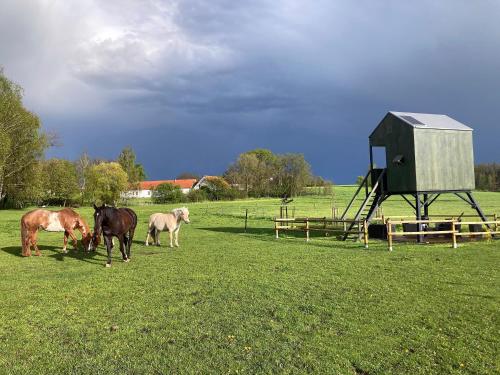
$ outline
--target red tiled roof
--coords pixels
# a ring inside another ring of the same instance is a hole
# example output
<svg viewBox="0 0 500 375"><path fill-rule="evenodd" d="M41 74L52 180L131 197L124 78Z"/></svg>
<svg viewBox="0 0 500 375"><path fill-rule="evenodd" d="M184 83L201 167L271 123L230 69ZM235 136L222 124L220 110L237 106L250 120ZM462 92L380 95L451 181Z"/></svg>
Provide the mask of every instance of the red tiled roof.
<svg viewBox="0 0 500 375"><path fill-rule="evenodd" d="M139 183L139 189L142 190L151 190L155 188L159 185L165 183L170 183L184 189L191 188L193 187L197 180L195 179L179 179L177 180L165 180L147 181L143 181Z"/></svg>

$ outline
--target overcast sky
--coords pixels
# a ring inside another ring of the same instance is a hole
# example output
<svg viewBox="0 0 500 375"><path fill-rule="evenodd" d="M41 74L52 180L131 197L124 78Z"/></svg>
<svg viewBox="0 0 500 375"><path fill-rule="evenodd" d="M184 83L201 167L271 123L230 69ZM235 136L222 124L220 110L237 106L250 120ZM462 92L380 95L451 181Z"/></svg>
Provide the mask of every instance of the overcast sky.
<svg viewBox="0 0 500 375"><path fill-rule="evenodd" d="M221 174L240 152L256 148L268 148L277 153L302 152L316 173L340 183L349 183L365 172L368 164L368 136L388 110L446 114L474 128L475 162L500 162L500 0L443 0L315 1L275 0L260 1L210 0L149 1L145 0L68 1L2 0L0 4L0 62L5 74L25 89L25 105L41 117L44 128L59 133L62 146L50 150L47 155L75 159L85 150L95 157L115 158L124 146L132 145L151 179L167 179L185 171L207 174Z"/></svg>

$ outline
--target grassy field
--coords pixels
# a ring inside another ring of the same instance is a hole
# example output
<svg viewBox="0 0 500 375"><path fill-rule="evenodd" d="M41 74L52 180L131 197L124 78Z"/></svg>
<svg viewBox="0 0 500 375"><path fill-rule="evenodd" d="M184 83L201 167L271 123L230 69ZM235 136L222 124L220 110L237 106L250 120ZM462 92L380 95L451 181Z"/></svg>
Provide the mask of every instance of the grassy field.
<svg viewBox="0 0 500 375"><path fill-rule="evenodd" d="M418 374L490 374L499 373L500 289L499 277L500 241L464 243L454 251L449 244L432 245L396 244L393 253L387 252L385 242L373 242L367 251L358 243L316 236L307 244L301 234L274 239L270 218L279 212L279 202L275 199L189 204L192 224L182 226L179 249L144 247L148 215L173 206L135 205L139 220L130 263L123 263L115 248L112 269L105 268L105 249L101 246L96 253L84 254L81 250L61 254L62 234L40 233L39 242L43 257L20 257L19 220L24 211L0 211L0 374L128 373L132 374L221 373ZM296 215L329 216L333 197L307 196L294 200ZM457 215L469 209L457 198L449 197L432 207L434 212ZM476 193L485 212L500 212L500 193ZM384 205L385 215L412 214L400 200L394 199ZM348 187L335 188L334 203L343 207L354 190ZM242 233L244 209L250 211L249 230ZM82 207L81 212L87 220L91 220L92 209ZM168 235L163 233L162 243L166 244Z"/></svg>

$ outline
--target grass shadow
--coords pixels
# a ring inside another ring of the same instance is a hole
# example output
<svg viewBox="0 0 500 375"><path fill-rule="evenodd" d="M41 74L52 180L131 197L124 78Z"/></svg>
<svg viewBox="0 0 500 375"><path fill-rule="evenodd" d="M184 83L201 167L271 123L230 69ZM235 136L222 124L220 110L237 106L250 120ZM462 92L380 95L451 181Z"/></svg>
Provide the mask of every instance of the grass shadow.
<svg viewBox="0 0 500 375"><path fill-rule="evenodd" d="M11 255L22 257L22 251L21 246L8 246L10 247L5 247L1 249L3 251ZM57 251L60 250L60 247L53 246L41 245L37 247L42 251L47 250L53 251ZM34 249L33 252L34 254Z"/></svg>
<svg viewBox="0 0 500 375"><path fill-rule="evenodd" d="M208 231L223 233L240 234L263 235L268 235L273 233L273 228L247 228L246 230L240 227L202 227L197 229Z"/></svg>
<svg viewBox="0 0 500 375"><path fill-rule="evenodd" d="M60 249L52 254L48 255L48 257L56 259L58 261L64 261L66 257L89 263L102 265L103 260L97 260L96 257L106 258L106 255L95 251L86 252L81 249L69 249L67 253L63 253Z"/></svg>
<svg viewBox="0 0 500 375"><path fill-rule="evenodd" d="M39 245L38 248L42 252L42 256L45 256L56 259L58 261L64 261L65 257L71 258L90 263L97 264L101 264L102 262L95 259L96 255L105 258L106 256L97 252L86 252L81 249L74 249L70 248L67 253L63 253L61 247L56 246L44 245ZM21 251L21 246L10 246L8 247L1 248L1 250L11 255L23 258ZM34 251L32 248L32 256L35 256ZM52 254L45 254L48 250Z"/></svg>
<svg viewBox="0 0 500 375"><path fill-rule="evenodd" d="M302 231L292 231L280 232L280 238L276 240L275 235L274 228L270 227L261 227L247 228L246 233L243 228L237 227L203 227L198 229L212 232L244 235L260 241L270 242L274 242L287 239L294 240L301 240L311 246L331 249L334 245L336 250L350 250L364 247L363 243L350 240L344 241L340 240L336 235L325 236L324 233L311 231L310 236L310 242L305 242L305 233ZM387 252L385 244L384 246L373 246L367 250ZM316 239L324 239L327 238L327 242L313 241Z"/></svg>

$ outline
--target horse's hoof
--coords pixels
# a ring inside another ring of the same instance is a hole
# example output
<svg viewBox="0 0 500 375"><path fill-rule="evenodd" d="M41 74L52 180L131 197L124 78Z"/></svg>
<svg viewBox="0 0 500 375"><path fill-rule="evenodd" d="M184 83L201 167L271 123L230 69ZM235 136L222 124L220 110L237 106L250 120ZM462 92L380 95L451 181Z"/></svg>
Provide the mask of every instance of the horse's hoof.
<svg viewBox="0 0 500 375"><path fill-rule="evenodd" d="M111 264L107 263L105 265L106 268L110 268L111 266Z"/></svg>
<svg viewBox="0 0 500 375"><path fill-rule="evenodd" d="M34 255L39 257L43 255L40 253L34 253L36 254Z"/></svg>
<svg viewBox="0 0 500 375"><path fill-rule="evenodd" d="M149 243L147 242L145 242L145 246L149 246Z"/></svg>
<svg viewBox="0 0 500 375"><path fill-rule="evenodd" d="M130 260L131 259L126 258L128 259L124 259L123 261L128 263Z"/></svg>
<svg viewBox="0 0 500 375"><path fill-rule="evenodd" d="M69 251L64 249L63 248L62 253L67 254L68 252Z"/></svg>

